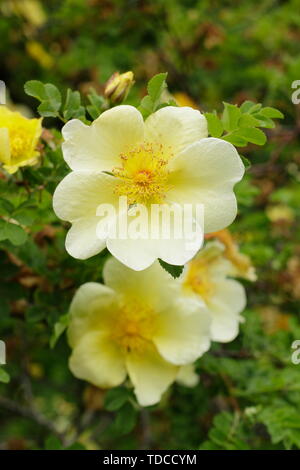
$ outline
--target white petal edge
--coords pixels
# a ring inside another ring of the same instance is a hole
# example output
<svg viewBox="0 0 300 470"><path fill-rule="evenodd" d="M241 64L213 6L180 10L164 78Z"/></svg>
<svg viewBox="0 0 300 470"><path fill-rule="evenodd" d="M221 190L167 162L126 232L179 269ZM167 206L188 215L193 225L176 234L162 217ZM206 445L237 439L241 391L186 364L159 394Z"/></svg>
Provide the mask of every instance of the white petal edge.
<svg viewBox="0 0 300 470"><path fill-rule="evenodd" d="M107 247L111 254L124 264L134 270L139 271L143 270L151 266L154 261L159 258L170 264L177 265L183 265L194 257L203 244L204 231L203 230L202 212L199 220L194 220L195 210L192 215L186 214L182 210L181 226L182 224L182 233L177 233L177 229L179 225L174 218L171 218L168 227L168 233L162 236L162 230L161 223L155 225L155 218L151 217L150 212L148 212L148 231L145 227L145 233L139 238L132 238L130 234L126 237L112 237L109 235L107 239ZM173 204L181 211L183 207L179 204ZM153 232L149 229L154 228ZM159 234L157 237L155 233Z"/></svg>
<svg viewBox="0 0 300 470"><path fill-rule="evenodd" d="M124 152L127 148L142 140L144 136L144 124L142 116L135 107L127 105L122 105L103 112L89 127L77 119L70 120L63 128L62 133L65 140L62 146L64 158L72 170L110 171L115 166L120 165L120 153Z"/></svg>
<svg viewBox="0 0 300 470"><path fill-rule="evenodd" d="M108 204L117 205L118 198L114 191L117 184L117 179L107 174L101 173L95 173L88 171L76 171L68 174L57 186L53 196L53 208L57 216L63 220L72 221L79 219L83 217L96 216L98 206L101 204Z"/></svg>
<svg viewBox="0 0 300 470"><path fill-rule="evenodd" d="M207 126L207 122L205 116L199 111L189 107L179 107L167 106L150 115L145 122L145 140L162 144L164 148L169 148L173 156L178 154L180 152L187 146L203 138L207 137L208 133Z"/></svg>
<svg viewBox="0 0 300 470"><path fill-rule="evenodd" d="M97 226L99 221L99 217L86 217L75 221L72 225L67 234L65 244L66 250L69 254L71 256L77 259L85 260L101 252L106 246L106 239L98 239L96 232Z"/></svg>
<svg viewBox="0 0 300 470"><path fill-rule="evenodd" d="M208 303L208 307L211 313L212 318L211 329L212 341L227 342L233 341L237 337L239 330L239 325L242 319L240 315L246 305L246 293L244 287L237 281L229 279L224 279L226 280L216 282L216 293Z"/></svg>
<svg viewBox="0 0 300 470"><path fill-rule="evenodd" d="M174 159L170 161L170 167L171 171L170 182L173 188L168 193L168 200L171 202L195 204L204 204L204 225L205 233L217 231L229 225L236 218L237 208L236 199L233 190L234 184L242 179L244 172L244 166L234 146L231 144L221 139L211 138L206 138L189 146Z"/></svg>

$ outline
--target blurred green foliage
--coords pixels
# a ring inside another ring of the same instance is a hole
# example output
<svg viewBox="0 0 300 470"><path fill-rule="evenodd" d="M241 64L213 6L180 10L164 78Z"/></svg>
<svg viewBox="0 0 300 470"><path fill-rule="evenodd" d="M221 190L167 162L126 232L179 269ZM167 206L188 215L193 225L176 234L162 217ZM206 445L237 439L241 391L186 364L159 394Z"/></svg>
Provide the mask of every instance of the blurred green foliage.
<svg viewBox="0 0 300 470"><path fill-rule="evenodd" d="M63 335L69 303L77 287L87 281L101 281L101 272L107 252L80 263L69 256L64 247L66 227L54 215L51 204L53 190L67 171L60 149L61 134L54 129L43 135L44 155L42 168L25 168L9 179L0 175L1 207L0 231L1 237L0 336L7 344L7 364L0 369L0 448L21 449L54 448L167 449L300 449L300 366L291 362L291 343L300 337L299 307L300 291L300 245L299 222L300 213L299 164L300 105L291 103L291 83L300 77L299 37L300 14L298 1L252 0L243 1L157 0L69 0L62 1L1 0L0 37L1 79L5 81L13 101L36 108L36 100L24 94L24 82L35 79L54 84L69 98L62 119L68 119L83 112L77 93L81 91L92 119L104 103L97 98L110 75L116 71L134 70L136 83L126 101L137 105L147 92L145 84L155 73L168 72L169 91L183 94L204 112L222 112L224 102L240 106L243 101L261 102L264 107L277 107L286 117L275 129L267 120L273 116L257 111L253 119L264 120L269 143L260 149L248 137L241 151L251 164L245 178L236 188L240 213L231 228L243 252L251 256L259 279L253 284L245 281L248 295L248 307L239 337L228 345L215 345L197 364L201 384L191 390L175 384L159 405L145 410L137 409L130 391L123 387L107 392L96 389L72 377L67 365L69 350ZM227 118L221 123L210 115L209 120L216 134L234 130ZM62 123L57 116L58 107L43 121L46 127L59 129ZM8 216L18 221L21 226L5 222Z"/></svg>

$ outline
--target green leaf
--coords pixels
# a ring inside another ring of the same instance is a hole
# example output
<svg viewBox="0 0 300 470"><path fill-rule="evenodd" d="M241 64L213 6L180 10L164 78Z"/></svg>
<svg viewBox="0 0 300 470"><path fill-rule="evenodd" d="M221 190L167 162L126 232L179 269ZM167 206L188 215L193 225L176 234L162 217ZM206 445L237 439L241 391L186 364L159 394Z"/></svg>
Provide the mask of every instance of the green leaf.
<svg viewBox="0 0 300 470"><path fill-rule="evenodd" d="M162 103L161 98L163 92L167 87L166 79L167 77L167 73L160 73L151 78L148 84L147 88L148 94L142 100L138 108L141 113L145 119L152 113L161 107L165 105L170 105L171 101L167 103Z"/></svg>
<svg viewBox="0 0 300 470"><path fill-rule="evenodd" d="M0 208L4 210L6 214L11 215L14 210L15 209L13 204L8 200L3 198L0 198Z"/></svg>
<svg viewBox="0 0 300 470"><path fill-rule="evenodd" d="M224 128L223 129L223 124L222 122L215 113L206 113L204 114L207 120L209 134L213 137L214 137L218 138L222 136Z"/></svg>
<svg viewBox="0 0 300 470"><path fill-rule="evenodd" d="M239 130L239 135L243 138L244 138L249 142L253 143L257 145L264 145L266 142L266 136L262 130L255 128L242 128L240 129Z"/></svg>
<svg viewBox="0 0 300 470"><path fill-rule="evenodd" d="M248 112L251 114L253 114L260 110L262 108L262 104L258 103L257 103L253 105Z"/></svg>
<svg viewBox="0 0 300 470"><path fill-rule="evenodd" d="M58 112L61 106L61 95L59 90L52 84L48 83L44 85L44 87L46 98L39 106L38 109L39 114L44 117L56 117L58 116Z"/></svg>
<svg viewBox="0 0 300 470"><path fill-rule="evenodd" d="M246 100L245 103L244 101L240 107L241 112L244 113L248 113L256 111L262 107L262 105L261 104L252 102L253 101Z"/></svg>
<svg viewBox="0 0 300 470"><path fill-rule="evenodd" d="M240 131L238 130L234 132L221 137L223 138L221 139L225 140L238 147L244 147L246 146L248 142L247 139L246 139L240 135Z"/></svg>
<svg viewBox="0 0 300 470"><path fill-rule="evenodd" d="M39 114L44 117L58 117L58 112L61 106L61 96L60 92L56 86L50 83L44 84L39 81L33 80L26 83L24 89L27 94L34 97L38 99L41 103L38 108Z"/></svg>
<svg viewBox="0 0 300 470"><path fill-rule="evenodd" d="M283 113L277 109L272 107L265 107L261 109L260 114L261 114L268 118L274 118L283 119L284 117Z"/></svg>
<svg viewBox="0 0 300 470"><path fill-rule="evenodd" d="M0 368L0 382L5 383L9 383L10 379L10 377L8 373L1 367Z"/></svg>
<svg viewBox="0 0 300 470"><path fill-rule="evenodd" d="M256 113L253 114L253 117L259 121L258 127L269 128L274 128L275 126L275 124L273 120L272 119L265 116L260 112Z"/></svg>
<svg viewBox="0 0 300 470"><path fill-rule="evenodd" d="M117 429L120 434L127 434L132 431L135 426L137 422L137 412L135 408L129 403L125 403L123 407L118 410L116 418L114 423L114 427Z"/></svg>
<svg viewBox="0 0 300 470"><path fill-rule="evenodd" d="M157 110L169 106L179 107L177 103L174 99L171 99L166 102L161 103L157 106Z"/></svg>
<svg viewBox="0 0 300 470"><path fill-rule="evenodd" d="M1 218L0 219L0 241L5 240L6 240L5 227L7 223L6 221Z"/></svg>
<svg viewBox="0 0 300 470"><path fill-rule="evenodd" d="M130 395L128 389L127 389L123 387L117 387L119 388L114 388L106 392L104 404L104 408L109 411L115 411L121 408L126 402L129 399Z"/></svg>
<svg viewBox="0 0 300 470"><path fill-rule="evenodd" d="M155 106L157 104L160 99L163 92L167 87L166 78L167 80L167 73L160 73L152 77L148 83L147 89L148 93L152 100Z"/></svg>
<svg viewBox="0 0 300 470"><path fill-rule="evenodd" d="M68 326L69 325L70 315L68 314L64 315L63 314L55 324L53 333L50 339L50 347L53 348L57 342L60 337Z"/></svg>
<svg viewBox="0 0 300 470"><path fill-rule="evenodd" d="M255 127L260 125L260 121L250 114L242 114L238 122L238 126L241 127Z"/></svg>
<svg viewBox="0 0 300 470"><path fill-rule="evenodd" d="M22 245L27 239L27 234L21 226L11 223L7 222L4 228L4 230L5 238L9 240L12 244L18 246L18 245Z"/></svg>
<svg viewBox="0 0 300 470"><path fill-rule="evenodd" d="M178 278L181 274L183 270L184 266L174 265L169 264L160 259L159 258L159 262L163 269L169 273L173 278Z"/></svg>
<svg viewBox="0 0 300 470"><path fill-rule="evenodd" d="M83 106L81 106L81 97L79 92L77 91L73 91L70 89L67 90L66 100L65 102L63 114L66 120L68 120L72 118L76 118L85 117L85 110Z"/></svg>
<svg viewBox="0 0 300 470"><path fill-rule="evenodd" d="M30 80L32 81L27 81L24 86L25 93L30 96L34 97L41 101L48 99L46 93L45 89L45 85L41 82L36 80Z"/></svg>
<svg viewBox="0 0 300 470"><path fill-rule="evenodd" d="M240 155L241 158L246 170L247 170L251 167L251 163L250 160L242 155Z"/></svg>
<svg viewBox="0 0 300 470"><path fill-rule="evenodd" d="M142 114L145 119L147 117L152 113L153 109L153 103L152 98L148 95L146 95L142 100L139 107L138 108L139 110Z"/></svg>
<svg viewBox="0 0 300 470"><path fill-rule="evenodd" d="M45 442L45 450L60 450L62 449L62 445L59 439L55 436L51 436L47 438Z"/></svg>
<svg viewBox="0 0 300 470"><path fill-rule="evenodd" d="M223 411L213 418L213 425L209 431L209 437L210 441L205 441L200 447L201 450L206 449L214 449L237 450L245 450L250 449L249 445L247 442L247 435L243 428L238 415L233 415L227 411Z"/></svg>
<svg viewBox="0 0 300 470"><path fill-rule="evenodd" d="M28 211L25 211L15 212L13 217L21 224L27 226L31 226L34 221L37 218L36 213L26 210Z"/></svg>
<svg viewBox="0 0 300 470"><path fill-rule="evenodd" d="M88 113L89 113L92 118L93 119L97 119L101 113L104 103L104 98L96 93L96 92L92 87L87 97L91 104L87 106Z"/></svg>
<svg viewBox="0 0 300 470"><path fill-rule="evenodd" d="M224 110L222 116L222 121L224 128L227 132L230 132L234 130L238 127L238 122L241 115L241 110L235 105L230 104L224 102Z"/></svg>
<svg viewBox="0 0 300 470"><path fill-rule="evenodd" d="M294 407L283 402L280 402L273 405L265 407L259 415L259 420L266 425L272 441L275 445L276 444L282 441L287 449L291 449L293 446L300 447L300 430L299 411Z"/></svg>

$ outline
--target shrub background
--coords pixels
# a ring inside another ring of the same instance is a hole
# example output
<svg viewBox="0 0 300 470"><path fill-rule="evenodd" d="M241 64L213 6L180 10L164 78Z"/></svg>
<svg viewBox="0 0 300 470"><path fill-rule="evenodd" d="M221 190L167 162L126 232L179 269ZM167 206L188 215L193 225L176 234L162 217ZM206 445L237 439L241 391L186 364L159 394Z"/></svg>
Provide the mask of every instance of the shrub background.
<svg viewBox="0 0 300 470"><path fill-rule="evenodd" d="M248 305L239 337L227 345L217 344L196 363L201 382L194 390L174 385L159 406L138 410L122 387L110 392L102 391L72 377L67 366L69 350L63 335L52 350L49 345L55 324L66 312L75 289L85 281L100 280L106 253L85 261L75 261L64 250L65 227L54 215L51 204L53 190L66 171L59 146L60 132L43 136L52 148L40 169L26 168L8 180L0 172L1 216L12 215L27 228L23 239L2 240L0 219L1 277L0 296L0 337L7 343L7 365L0 369L0 448L18 449L55 448L135 449L140 448L169 449L300 449L300 366L291 363L291 343L300 337L299 307L300 291L300 245L299 224L300 181L299 162L300 105L293 105L291 83L300 78L299 31L300 18L298 1L233 1L157 0L147 1L73 0L44 2L35 0L1 0L0 35L1 79L5 81L13 102L25 104L35 113L36 102L25 95L23 87L26 80L35 79L53 83L64 91L68 86L85 94L91 85L99 94L112 72L131 70L135 73L136 83L129 96L128 101L136 105L146 92L145 83L156 73L167 71L169 88L172 93L185 93L180 99L191 100L203 111L222 110L222 101L239 104L246 99L281 109L286 119L268 132L269 143L261 149L251 144L241 152L253 163L245 178L237 187L239 216L230 228L239 242L243 252L251 256L259 279L253 284L245 282L248 295ZM61 123L47 117L43 126L60 129Z"/></svg>

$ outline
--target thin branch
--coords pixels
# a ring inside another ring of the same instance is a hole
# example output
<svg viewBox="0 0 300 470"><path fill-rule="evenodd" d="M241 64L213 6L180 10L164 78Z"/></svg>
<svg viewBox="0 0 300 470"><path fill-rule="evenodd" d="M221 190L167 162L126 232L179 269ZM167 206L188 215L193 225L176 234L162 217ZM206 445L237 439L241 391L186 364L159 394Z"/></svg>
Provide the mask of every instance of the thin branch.
<svg viewBox="0 0 300 470"><path fill-rule="evenodd" d="M21 416L30 420L49 431L59 438L64 445L66 441L65 435L57 430L53 423L49 420L42 414L35 409L30 407L26 407L19 404L11 400L4 397L0 397L0 406L6 410Z"/></svg>

